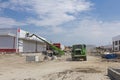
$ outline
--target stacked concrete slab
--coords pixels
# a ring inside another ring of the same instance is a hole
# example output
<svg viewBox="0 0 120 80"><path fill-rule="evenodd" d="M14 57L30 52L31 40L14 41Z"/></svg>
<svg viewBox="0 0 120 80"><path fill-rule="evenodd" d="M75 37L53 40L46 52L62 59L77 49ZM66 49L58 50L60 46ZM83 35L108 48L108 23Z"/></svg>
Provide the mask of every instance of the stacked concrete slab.
<svg viewBox="0 0 120 80"><path fill-rule="evenodd" d="M108 75L111 79L112 80L120 80L120 68L108 68Z"/></svg>

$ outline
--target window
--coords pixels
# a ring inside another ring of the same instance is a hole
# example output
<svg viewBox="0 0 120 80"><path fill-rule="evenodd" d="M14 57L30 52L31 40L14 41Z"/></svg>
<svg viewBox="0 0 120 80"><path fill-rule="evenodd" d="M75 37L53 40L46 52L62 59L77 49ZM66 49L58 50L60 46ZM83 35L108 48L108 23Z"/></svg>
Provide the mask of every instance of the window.
<svg viewBox="0 0 120 80"><path fill-rule="evenodd" d="M120 45L119 47L119 52L120 50Z"/></svg>
<svg viewBox="0 0 120 80"><path fill-rule="evenodd" d="M118 50L116 46L115 50L117 51Z"/></svg>
<svg viewBox="0 0 120 80"><path fill-rule="evenodd" d="M118 41L115 41L115 45L118 45Z"/></svg>

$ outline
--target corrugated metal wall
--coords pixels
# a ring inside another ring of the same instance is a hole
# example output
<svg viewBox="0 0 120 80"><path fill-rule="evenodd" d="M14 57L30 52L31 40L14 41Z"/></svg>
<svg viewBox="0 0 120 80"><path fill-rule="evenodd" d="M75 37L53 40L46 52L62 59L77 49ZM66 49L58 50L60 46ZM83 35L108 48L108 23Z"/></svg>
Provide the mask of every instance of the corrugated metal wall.
<svg viewBox="0 0 120 80"><path fill-rule="evenodd" d="M19 40L19 52L41 52L46 50L46 44L44 43L34 41L28 40Z"/></svg>
<svg viewBox="0 0 120 80"><path fill-rule="evenodd" d="M0 36L0 48L3 49L15 49L16 48L15 39L14 37L6 36Z"/></svg>
<svg viewBox="0 0 120 80"><path fill-rule="evenodd" d="M20 33L19 38L20 38L19 43L19 52L41 52L46 50L46 44L45 43L34 36L32 37L26 37L26 33L29 33L27 31L21 30L20 29Z"/></svg>
<svg viewBox="0 0 120 80"><path fill-rule="evenodd" d="M32 41L28 41L24 40L23 43L23 52L35 52L36 44L36 43Z"/></svg>
<svg viewBox="0 0 120 80"><path fill-rule="evenodd" d="M47 51L46 50L46 44L44 43L37 42L37 52Z"/></svg>
<svg viewBox="0 0 120 80"><path fill-rule="evenodd" d="M18 40L17 35L17 28L0 28L0 52L17 52L17 38Z"/></svg>
<svg viewBox="0 0 120 80"><path fill-rule="evenodd" d="M4 29L0 29L0 52L4 52L2 51L6 52L10 52L9 51L13 52L17 52L19 48L19 52L41 52L46 50L46 44L42 41L36 38L35 36L31 37L26 37L26 33L28 32L20 29L14 28L2 28Z"/></svg>

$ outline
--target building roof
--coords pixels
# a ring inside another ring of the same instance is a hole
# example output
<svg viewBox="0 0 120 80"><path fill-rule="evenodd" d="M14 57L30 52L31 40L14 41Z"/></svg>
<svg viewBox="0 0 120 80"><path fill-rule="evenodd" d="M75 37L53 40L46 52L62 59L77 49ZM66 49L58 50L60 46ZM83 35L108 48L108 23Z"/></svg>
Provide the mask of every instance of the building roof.
<svg viewBox="0 0 120 80"><path fill-rule="evenodd" d="M40 40L33 39L27 38L18 38L20 39L28 41L32 41L36 42L36 41L40 43L46 43Z"/></svg>
<svg viewBox="0 0 120 80"><path fill-rule="evenodd" d="M45 42L39 39L35 36L30 37L26 37L26 34L30 32L23 30L19 28L0 28L0 36L6 36L17 37L17 35L19 39L27 40L31 41L35 41L44 43ZM48 41L46 39L40 36L39 37L41 38L46 41ZM32 34L31 32L30 34Z"/></svg>
<svg viewBox="0 0 120 80"><path fill-rule="evenodd" d="M16 37L16 35L12 33L0 33L0 36L7 36Z"/></svg>

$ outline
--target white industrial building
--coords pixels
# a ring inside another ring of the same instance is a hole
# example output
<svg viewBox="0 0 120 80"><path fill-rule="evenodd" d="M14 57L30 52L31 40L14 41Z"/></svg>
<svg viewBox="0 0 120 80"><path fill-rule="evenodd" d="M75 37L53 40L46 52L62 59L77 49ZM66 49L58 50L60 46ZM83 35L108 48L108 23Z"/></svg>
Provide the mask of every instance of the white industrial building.
<svg viewBox="0 0 120 80"><path fill-rule="evenodd" d="M116 36L112 38L113 47L113 51L120 51L120 35Z"/></svg>
<svg viewBox="0 0 120 80"><path fill-rule="evenodd" d="M17 52L15 53L23 52L39 52L46 51L46 43L41 40L40 40L34 36L32 37L28 37L25 35L29 32L20 29L18 28L0 28L0 52ZM44 39L43 37L42 39Z"/></svg>

